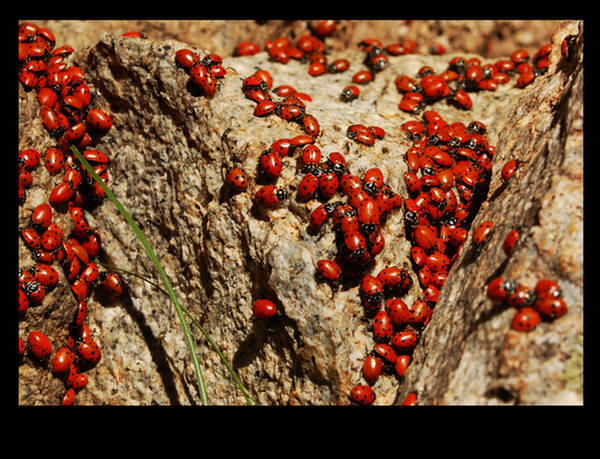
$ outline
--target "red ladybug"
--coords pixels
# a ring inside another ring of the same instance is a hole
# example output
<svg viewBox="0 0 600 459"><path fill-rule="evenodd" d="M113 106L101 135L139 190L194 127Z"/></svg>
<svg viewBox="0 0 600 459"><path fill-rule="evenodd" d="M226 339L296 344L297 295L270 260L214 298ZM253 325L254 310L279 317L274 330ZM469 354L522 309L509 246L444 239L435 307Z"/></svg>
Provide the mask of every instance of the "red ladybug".
<svg viewBox="0 0 600 459"><path fill-rule="evenodd" d="M320 193L323 198L327 200L333 197L337 191L339 186L339 182L338 175L334 172L327 172L320 175L318 184L318 188Z"/></svg>
<svg viewBox="0 0 600 459"><path fill-rule="evenodd" d="M315 175L311 173L307 173L302 179L299 184L298 189L298 199L303 202L305 202L313 198L315 194L319 187L319 183L320 179Z"/></svg>
<svg viewBox="0 0 600 459"><path fill-rule="evenodd" d="M427 252L435 246L437 242L437 235L435 230L429 226L422 224L418 224L415 228L413 232L412 239L416 245L422 249Z"/></svg>
<svg viewBox="0 0 600 459"><path fill-rule="evenodd" d="M367 127L359 124L355 124L348 127L347 132L347 136L351 139L358 143L365 145L370 146L374 145L375 141L375 137Z"/></svg>
<svg viewBox="0 0 600 459"><path fill-rule="evenodd" d="M51 289L55 287L58 282L59 278L58 273L51 265L43 264L38 264L35 268L35 279L42 285L47 289Z"/></svg>
<svg viewBox="0 0 600 459"><path fill-rule="evenodd" d="M261 51L260 46L254 42L250 41L243 41L236 44L234 54L237 56L247 56L256 54Z"/></svg>
<svg viewBox="0 0 600 459"><path fill-rule="evenodd" d="M91 364L95 364L98 363L101 357L101 348L91 337L87 337L83 339L77 344L75 349L78 355L85 361Z"/></svg>
<svg viewBox="0 0 600 459"><path fill-rule="evenodd" d="M67 346L61 346L55 353L52 362L53 371L56 373L64 373L68 371L73 363L75 358L73 351Z"/></svg>
<svg viewBox="0 0 600 459"><path fill-rule="evenodd" d="M411 361L411 356L406 354L401 354L403 355L398 355L396 361L394 365L394 367L396 374L400 377L404 376L405 373Z"/></svg>
<svg viewBox="0 0 600 459"><path fill-rule="evenodd" d="M523 307L516 312L513 318L511 325L513 329L521 331L530 331L534 329L540 322L541 318L537 310L531 307Z"/></svg>
<svg viewBox="0 0 600 459"><path fill-rule="evenodd" d="M487 288L487 295L491 300L496 301L504 301L511 293L515 291L516 285L514 281L508 280L501 277L497 277L490 281Z"/></svg>
<svg viewBox="0 0 600 459"><path fill-rule="evenodd" d="M541 298L548 297L557 298L562 296L562 292L559 286L555 281L548 279L540 279L536 284L535 289L536 297Z"/></svg>
<svg viewBox="0 0 600 459"><path fill-rule="evenodd" d="M563 315L567 312L568 308L563 298L560 297L544 296L536 299L534 307L537 311L545 317L553 319Z"/></svg>
<svg viewBox="0 0 600 459"><path fill-rule="evenodd" d="M322 278L334 283L339 281L341 277L342 271L339 265L335 262L327 259L317 261L317 269L319 274Z"/></svg>
<svg viewBox="0 0 600 459"><path fill-rule="evenodd" d="M49 173L52 175L56 174L62 170L64 166L64 155L62 151L57 148L51 147L45 151L44 163Z"/></svg>
<svg viewBox="0 0 600 459"><path fill-rule="evenodd" d="M230 169L226 177L226 182L229 187L235 192L241 192L246 190L248 186L248 180L247 176L241 168L235 167Z"/></svg>
<svg viewBox="0 0 600 459"><path fill-rule="evenodd" d="M113 123L112 118L109 114L102 110L98 108L94 108L89 111L86 120L88 126L95 130L100 131L108 131Z"/></svg>
<svg viewBox="0 0 600 459"><path fill-rule="evenodd" d="M404 269L396 267L385 267L377 276L377 278L381 283L383 287L388 289L407 290L410 288L411 282L408 272Z"/></svg>
<svg viewBox="0 0 600 459"><path fill-rule="evenodd" d="M52 351L52 345L49 339L46 335L41 332L37 331L32 331L28 336L28 343L29 349L34 356L39 359L43 359L49 355Z"/></svg>
<svg viewBox="0 0 600 459"><path fill-rule="evenodd" d="M194 52L189 49L181 49L176 52L175 59L176 63L187 71L189 72L193 66L197 64L200 59L198 55Z"/></svg>
<svg viewBox="0 0 600 459"><path fill-rule="evenodd" d="M278 153L272 150L265 150L261 155L259 159L259 163L262 171L270 178L276 178L280 176L282 171L283 165L280 157Z"/></svg>
<svg viewBox="0 0 600 459"><path fill-rule="evenodd" d="M372 81L374 77L373 73L371 71L367 70L361 70L357 72L352 76L352 82L356 84L366 84Z"/></svg>
<svg viewBox="0 0 600 459"><path fill-rule="evenodd" d="M62 235L56 231L48 229L40 236L40 243L43 249L51 252L58 248L62 241Z"/></svg>
<svg viewBox="0 0 600 459"><path fill-rule="evenodd" d="M18 289L18 311L20 314L24 314L27 310L29 306L29 299L24 289L20 286Z"/></svg>
<svg viewBox="0 0 600 459"><path fill-rule="evenodd" d="M432 308L423 299L419 298L409 308L410 313L410 317L408 323L412 325L426 325L428 322L432 312Z"/></svg>
<svg viewBox="0 0 600 459"><path fill-rule="evenodd" d="M309 114L306 114L301 117L300 122L305 132L312 137L315 138L320 134L320 126L317 120L314 116Z"/></svg>
<svg viewBox="0 0 600 459"><path fill-rule="evenodd" d="M117 273L113 272L106 272L104 271L99 274L100 285L109 293L117 297L121 296L125 292L126 288L125 284L122 279Z"/></svg>
<svg viewBox="0 0 600 459"><path fill-rule="evenodd" d="M83 301L79 301L78 305L75 311L73 322L75 326L79 327L83 325L87 317L88 311L87 303L86 302L82 300Z"/></svg>
<svg viewBox="0 0 600 459"><path fill-rule="evenodd" d="M277 206L282 200L286 199L288 195L287 191L274 185L265 185L258 190L255 196L255 201L260 205L267 208L271 208Z"/></svg>
<svg viewBox="0 0 600 459"><path fill-rule="evenodd" d="M564 60L568 63L572 58L575 45L577 37L576 35L567 35L561 43L561 55Z"/></svg>
<svg viewBox="0 0 600 459"><path fill-rule="evenodd" d="M407 324L410 318L410 310L404 301L399 298L391 298L385 301L385 309L390 319L394 325L402 325Z"/></svg>
<svg viewBox="0 0 600 459"><path fill-rule="evenodd" d="M509 306L514 307L520 308L525 306L529 306L534 302L535 297L532 291L528 288L522 285L517 285L516 289L506 297L506 302Z"/></svg>
<svg viewBox="0 0 600 459"><path fill-rule="evenodd" d="M348 253L348 257L352 260L358 261L363 258L367 250L367 246L366 241L363 235L360 232L356 231L355 232L345 233L344 236L344 246Z"/></svg>
<svg viewBox="0 0 600 459"><path fill-rule="evenodd" d="M475 228L472 238L475 247L479 248L485 243L492 231L494 227L494 222L489 220L481 223Z"/></svg>
<svg viewBox="0 0 600 459"><path fill-rule="evenodd" d="M49 203L53 206L57 206L65 203L70 200L74 196L75 191L69 182L61 182L53 188L50 194L49 199Z"/></svg>
<svg viewBox="0 0 600 459"><path fill-rule="evenodd" d="M385 370L392 366L396 363L397 355L394 349L390 345L383 343L377 343L374 347L372 354L381 358L384 366L384 370Z"/></svg>
<svg viewBox="0 0 600 459"><path fill-rule="evenodd" d="M353 386L350 392L350 397L351 401L356 403L360 405L370 405L375 401L376 397L375 393L372 388L368 385L362 384Z"/></svg>
<svg viewBox="0 0 600 459"><path fill-rule="evenodd" d="M507 234L507 235L503 243L503 249L506 255L509 256L511 255L514 249L514 247L518 240L519 236L520 235L518 230L514 229Z"/></svg>
<svg viewBox="0 0 600 459"><path fill-rule="evenodd" d="M269 115L274 112L277 105L274 101L270 100L264 100L259 102L258 102L254 110L253 114L258 117L263 117Z"/></svg>
<svg viewBox="0 0 600 459"><path fill-rule="evenodd" d="M23 229L20 233L21 237L30 249L35 250L41 248L41 242L40 237L36 230L31 226Z"/></svg>
<svg viewBox="0 0 600 459"><path fill-rule="evenodd" d="M272 318L277 312L277 308L275 304L271 300L265 299L258 299L253 303L252 310L255 317L260 320L267 320Z"/></svg>
<svg viewBox="0 0 600 459"><path fill-rule="evenodd" d="M344 87L342 91L340 96L342 100L346 102L350 102L355 99L359 97L360 93L360 92L359 88L353 85L349 85L345 87Z"/></svg>
<svg viewBox="0 0 600 459"><path fill-rule="evenodd" d="M517 169L518 165L518 161L515 159L506 162L503 166L501 170L501 175L504 180L508 180L513 176Z"/></svg>
<svg viewBox="0 0 600 459"><path fill-rule="evenodd" d="M75 400L76 394L75 390L73 388L69 388L65 393L61 401L61 405L64 406L71 406L73 405Z"/></svg>
<svg viewBox="0 0 600 459"><path fill-rule="evenodd" d="M365 358L362 369L362 373L365 380L371 384L375 383L381 374L383 369L383 363L381 359L376 356L370 355Z"/></svg>
<svg viewBox="0 0 600 459"><path fill-rule="evenodd" d="M377 341L387 340L391 338L394 330L392 321L388 315L385 310L379 310L373 319L372 327L374 336Z"/></svg>
<svg viewBox="0 0 600 459"><path fill-rule="evenodd" d="M369 306L374 307L378 306L381 302L383 298L383 286L379 280L375 277L371 275L366 275L361 279L360 288L360 292L361 296L365 299Z"/></svg>
<svg viewBox="0 0 600 459"><path fill-rule="evenodd" d="M316 229L320 228L325 222L329 217L333 211L333 208L328 204L321 204L312 211L309 218L309 223L311 228Z"/></svg>
<svg viewBox="0 0 600 459"><path fill-rule="evenodd" d="M400 354L406 354L411 352L415 348L418 341L418 336L416 331L409 327L405 328L405 329L398 331L392 336L391 343L392 347Z"/></svg>
<svg viewBox="0 0 600 459"><path fill-rule="evenodd" d="M302 162L306 165L311 164L318 165L321 161L322 154L320 148L313 144L309 144L303 148L302 153Z"/></svg>

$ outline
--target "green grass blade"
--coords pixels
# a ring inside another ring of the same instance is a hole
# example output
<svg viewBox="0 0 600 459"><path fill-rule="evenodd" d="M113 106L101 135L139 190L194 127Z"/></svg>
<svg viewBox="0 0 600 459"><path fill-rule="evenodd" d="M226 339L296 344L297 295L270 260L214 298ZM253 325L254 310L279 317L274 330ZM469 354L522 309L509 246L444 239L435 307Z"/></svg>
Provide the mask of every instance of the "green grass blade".
<svg viewBox="0 0 600 459"><path fill-rule="evenodd" d="M108 198L115 206L124 218L139 239L151 260L158 271L167 292L176 309L177 314L181 324L187 346L190 352L197 380L201 400L203 405L207 405L208 401L205 384L197 354L195 348L194 341L189 329L189 325L185 317L183 309L176 297L168 277L153 249L140 229L129 213L103 181L95 172L87 161L75 146L71 145L71 150L82 164L86 170L100 186Z"/></svg>
<svg viewBox="0 0 600 459"><path fill-rule="evenodd" d="M198 320L193 317L189 310L183 306L181 306L184 312L198 328L221 359L222 363L225 365L234 381L235 385L241 391L249 405L253 405L257 403L251 395L249 394L230 363L223 354L220 348L208 333L201 325ZM151 280L139 274L114 266L103 263L99 263L103 266L110 270L116 270L121 271L138 278L148 283L165 294L169 293Z"/></svg>

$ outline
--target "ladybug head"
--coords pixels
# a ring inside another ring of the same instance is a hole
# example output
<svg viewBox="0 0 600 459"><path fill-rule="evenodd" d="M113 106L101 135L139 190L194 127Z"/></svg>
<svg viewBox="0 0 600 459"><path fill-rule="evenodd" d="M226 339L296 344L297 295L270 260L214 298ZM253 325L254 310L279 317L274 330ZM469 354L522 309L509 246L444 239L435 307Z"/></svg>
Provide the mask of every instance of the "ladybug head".
<svg viewBox="0 0 600 459"><path fill-rule="evenodd" d="M288 196L288 192L285 190L281 188L279 188L276 193L277 195L277 197L280 201L286 199Z"/></svg>

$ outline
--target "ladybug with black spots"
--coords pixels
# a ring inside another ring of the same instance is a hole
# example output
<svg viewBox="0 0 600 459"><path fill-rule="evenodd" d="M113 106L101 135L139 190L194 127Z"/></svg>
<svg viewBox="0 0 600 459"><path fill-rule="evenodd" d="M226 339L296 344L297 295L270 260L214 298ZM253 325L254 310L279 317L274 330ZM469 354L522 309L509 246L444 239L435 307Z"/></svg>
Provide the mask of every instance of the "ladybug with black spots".
<svg viewBox="0 0 600 459"><path fill-rule="evenodd" d="M241 168L237 167L233 167L228 171L226 178L226 183L233 191L238 193L246 190L248 186L248 178L245 172Z"/></svg>
<svg viewBox="0 0 600 459"><path fill-rule="evenodd" d="M263 207L270 208L276 207L280 202L288 197L287 191L274 185L265 185L259 189L255 195L255 202Z"/></svg>

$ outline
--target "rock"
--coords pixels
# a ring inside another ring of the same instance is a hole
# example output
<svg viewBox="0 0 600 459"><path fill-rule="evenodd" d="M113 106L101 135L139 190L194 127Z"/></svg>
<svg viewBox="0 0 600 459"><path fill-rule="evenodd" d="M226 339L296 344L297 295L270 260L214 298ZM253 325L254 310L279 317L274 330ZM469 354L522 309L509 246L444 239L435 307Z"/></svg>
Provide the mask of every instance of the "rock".
<svg viewBox="0 0 600 459"><path fill-rule="evenodd" d="M349 104L337 99L355 69L361 68L363 53L355 49L335 51L352 62L350 72L309 77L304 63L292 61L285 65L271 61L265 51L250 57L223 57L227 72L212 99L191 90L187 73L175 65L175 51L188 47L202 56L215 51L166 37L162 39L122 38L119 33L105 33L72 56L98 95L96 105L113 114L114 125L95 147L111 156L109 186L137 222L158 255L180 301L209 332L258 404L347 405L350 388L361 381L361 363L374 344L356 283L335 289L315 278L317 260L336 256L335 237L329 229L315 235L307 230L309 214L320 202L299 203L295 194L301 177L297 155L283 159L285 169L277 181L291 196L275 209L257 208L252 198L262 182L256 178L259 156L273 141L304 133L299 126L273 115L263 118L253 116L254 104L241 93L242 80L260 68L270 71L275 85L289 84L313 97L306 110L318 119L322 132L316 141L325 156L335 150L344 153L351 171L360 176L376 164L392 189L406 196L404 153L411 143L399 126L414 117L400 111L394 79L399 73L413 75L425 64L441 70L452 56L406 55L390 59L390 66L362 89L361 98ZM399 403L409 391L417 390L420 404L581 403L581 352L583 292L582 266L583 90L582 37L574 64L560 62L560 42L567 33L582 34L582 23L568 23L555 32L551 69L524 90L505 84L494 92L472 93L473 109L467 112L439 103L433 108L450 121L480 120L488 126L490 143L497 146L489 194L475 222L490 218L500 223L487 250L473 260L462 251L449 275L442 294L403 381L384 375L374 386L378 404ZM107 200L86 214L90 226L102 233L103 263L124 270L130 294L116 301L96 289L89 301L89 326L102 347L102 361L89 372L89 385L77 395L77 404L151 405L200 403L191 361L175 309L163 292L137 275L160 285L160 279L143 248L114 206ZM494 272L531 282L543 275L559 279L570 313L527 334L509 330L511 314L485 299L485 285ZM376 273L386 266L406 267L413 278L413 286L404 299L409 304L422 294L410 263L410 243L406 238L402 211L394 211L382 229L387 244L370 271ZM230 380L226 369L201 333L192 325L211 404L240 405L247 402ZM62 384L42 369L34 374L29 361L20 367L20 404L53 404L62 397ZM19 149L37 145L40 152L53 143L40 124L35 94L20 92ZM42 169L18 216L22 225L56 179ZM347 126L358 123L383 127L387 136L369 148L346 138ZM67 295L54 303L51 321L43 322L48 330L67 330L74 300ZM282 311L267 327L253 320L251 306L255 298L272 298ZM223 182L228 170L237 165L251 177L248 191L233 195ZM507 260L501 249L502 236L511 228L520 227L522 237L513 256ZM523 161L514 179L505 187L497 177L504 161L515 157ZM20 324L20 333L47 320L33 315ZM57 216L67 229L72 224L66 212ZM50 338L58 343L67 333L56 331ZM20 247L20 264L27 251Z"/></svg>

